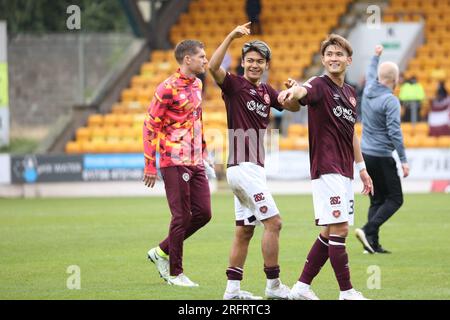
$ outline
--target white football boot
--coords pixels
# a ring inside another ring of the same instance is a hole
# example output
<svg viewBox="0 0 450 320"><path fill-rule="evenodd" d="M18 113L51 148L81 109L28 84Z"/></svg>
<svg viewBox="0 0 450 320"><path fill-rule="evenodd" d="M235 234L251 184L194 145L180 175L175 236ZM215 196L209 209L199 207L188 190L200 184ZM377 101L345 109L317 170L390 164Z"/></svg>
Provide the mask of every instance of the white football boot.
<svg viewBox="0 0 450 320"><path fill-rule="evenodd" d="M288 296L289 301L290 300L320 300L316 295L311 289L309 286L303 285L298 282L292 287Z"/></svg>
<svg viewBox="0 0 450 320"><path fill-rule="evenodd" d="M361 292L359 292L352 288L352 289L345 291L341 291L339 296L339 300L371 300L369 299L364 297Z"/></svg>
<svg viewBox="0 0 450 320"><path fill-rule="evenodd" d="M199 285L190 280L187 276L182 273L176 276L169 276L168 281L167 281L169 285L173 285L185 287L198 287Z"/></svg>
<svg viewBox="0 0 450 320"><path fill-rule="evenodd" d="M170 269L169 260L166 258L161 256L157 253L157 249L156 247L151 249L148 252L148 259L155 264L156 267L159 273L161 278L162 278L166 281L168 281L170 274Z"/></svg>
<svg viewBox="0 0 450 320"><path fill-rule="evenodd" d="M250 292L242 290L238 290L234 292L229 292L225 291L223 298L223 300L261 300L264 299L260 296L256 296L254 295Z"/></svg>
<svg viewBox="0 0 450 320"><path fill-rule="evenodd" d="M290 292L290 288L286 285L278 281L278 285L272 288L270 288L266 286L265 293L266 298L269 299L284 300L288 299L288 296Z"/></svg>

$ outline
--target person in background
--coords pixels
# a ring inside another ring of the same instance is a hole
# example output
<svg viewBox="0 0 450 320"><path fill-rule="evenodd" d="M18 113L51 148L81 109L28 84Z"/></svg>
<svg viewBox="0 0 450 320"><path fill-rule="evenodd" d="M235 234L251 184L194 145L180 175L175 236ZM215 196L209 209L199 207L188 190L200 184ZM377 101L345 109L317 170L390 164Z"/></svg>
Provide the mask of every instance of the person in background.
<svg viewBox="0 0 450 320"><path fill-rule="evenodd" d="M435 98L431 104L431 108L430 112L428 116L428 121L430 129L430 136L450 135L450 98L445 87L445 82L441 81L438 86L438 89Z"/></svg>
<svg viewBox="0 0 450 320"><path fill-rule="evenodd" d="M262 33L262 28L260 20L260 16L262 9L261 1L259 0L246 0L246 7L245 7L248 18L250 22L252 22L250 26L251 32L253 34L257 35L261 35Z"/></svg>
<svg viewBox="0 0 450 320"><path fill-rule="evenodd" d="M407 80L401 85L400 90L399 96L401 103L405 108L404 114L402 118L402 121L415 123L421 120L420 112L421 106L425 98L425 92L421 84L417 82L416 76L412 76L411 78Z"/></svg>
<svg viewBox="0 0 450 320"><path fill-rule="evenodd" d="M409 176L409 167L406 156L400 124L400 103L393 93L399 80L399 70L396 64L388 61L382 63L378 66L383 47L379 44L375 49L375 53L368 68L366 75L366 84L361 105L363 129L361 147L367 170L373 180L374 194L370 195L370 206L368 212L368 222L360 229L355 230L356 236L368 253L391 253L384 249L379 242L379 229L393 214L399 210L403 203L403 196L401 182L397 172L396 162L392 156L392 152L396 150L402 164L403 178Z"/></svg>

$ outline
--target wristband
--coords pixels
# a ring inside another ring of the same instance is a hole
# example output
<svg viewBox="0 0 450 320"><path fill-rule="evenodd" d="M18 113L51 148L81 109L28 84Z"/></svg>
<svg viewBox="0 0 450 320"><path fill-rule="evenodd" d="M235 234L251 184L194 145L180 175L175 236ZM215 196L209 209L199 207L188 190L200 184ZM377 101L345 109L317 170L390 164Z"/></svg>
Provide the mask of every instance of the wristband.
<svg viewBox="0 0 450 320"><path fill-rule="evenodd" d="M364 169L366 169L366 166L364 161L360 161L362 162L356 163L356 168L357 168L359 172L363 170Z"/></svg>

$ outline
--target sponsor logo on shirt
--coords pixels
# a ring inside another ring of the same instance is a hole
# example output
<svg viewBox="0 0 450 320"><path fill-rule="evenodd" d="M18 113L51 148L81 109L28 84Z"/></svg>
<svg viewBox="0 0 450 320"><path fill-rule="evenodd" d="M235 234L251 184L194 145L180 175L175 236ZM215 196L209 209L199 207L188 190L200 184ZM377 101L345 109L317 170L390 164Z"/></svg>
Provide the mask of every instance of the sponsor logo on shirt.
<svg viewBox="0 0 450 320"><path fill-rule="evenodd" d="M339 118L341 117L353 123L357 122L356 121L355 117L353 115L353 111L350 109L345 108L339 105L332 109L335 116Z"/></svg>
<svg viewBox="0 0 450 320"><path fill-rule="evenodd" d="M257 114L263 117L267 117L268 115L267 109L268 111L268 106L258 102L252 100L247 102L247 106L248 110L253 111L257 110L256 111Z"/></svg>

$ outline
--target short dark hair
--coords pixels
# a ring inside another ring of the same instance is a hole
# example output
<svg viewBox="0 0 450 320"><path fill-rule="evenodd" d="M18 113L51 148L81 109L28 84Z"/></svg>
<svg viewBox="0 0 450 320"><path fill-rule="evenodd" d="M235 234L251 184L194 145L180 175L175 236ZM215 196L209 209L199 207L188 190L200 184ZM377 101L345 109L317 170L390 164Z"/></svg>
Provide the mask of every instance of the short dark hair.
<svg viewBox="0 0 450 320"><path fill-rule="evenodd" d="M270 61L271 57L271 50L269 46L264 42L259 40L255 40L250 42L245 43L242 49L242 60L244 59L245 55L249 52L254 51L259 53L267 60L265 61Z"/></svg>
<svg viewBox="0 0 450 320"><path fill-rule="evenodd" d="M186 55L193 55L197 53L197 48L200 49L204 49L204 44L201 42L197 40L192 40L188 39L190 40L184 40L178 43L175 48L174 54L176 59L179 64L182 64L183 60Z"/></svg>
<svg viewBox="0 0 450 320"><path fill-rule="evenodd" d="M335 34L330 34L328 38L322 42L321 47L321 53L323 57L324 55L327 47L331 45L335 45L340 47L347 51L348 56L352 57L353 51L350 42L343 37L339 35Z"/></svg>

